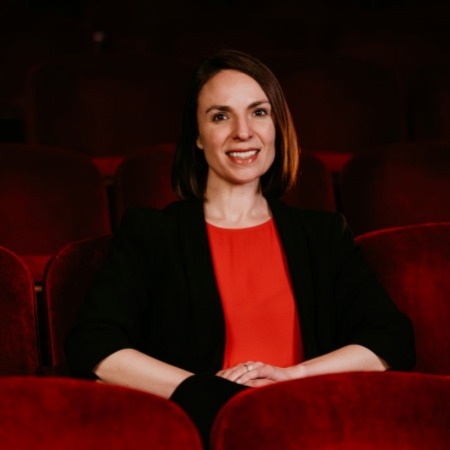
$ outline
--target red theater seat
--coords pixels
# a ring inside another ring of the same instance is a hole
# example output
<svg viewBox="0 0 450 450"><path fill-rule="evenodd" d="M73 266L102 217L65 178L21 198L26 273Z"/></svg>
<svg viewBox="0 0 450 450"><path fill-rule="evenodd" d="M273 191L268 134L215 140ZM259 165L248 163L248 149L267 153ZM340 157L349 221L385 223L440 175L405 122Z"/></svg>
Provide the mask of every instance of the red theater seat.
<svg viewBox="0 0 450 450"><path fill-rule="evenodd" d="M379 145L402 140L402 109L400 91L394 73L387 69L368 62L344 58L321 57L313 58L305 58L293 60L290 70L280 75L280 81L285 93L296 127L300 144L303 149L317 152L321 154L332 170L338 171L346 160L346 156L368 146Z"/></svg>
<svg viewBox="0 0 450 450"><path fill-rule="evenodd" d="M450 375L450 304L449 300L450 284L450 222L414 226L376 231L357 237L357 241L376 275L398 307L408 315L413 322L416 339L417 362L415 371Z"/></svg>
<svg viewBox="0 0 450 450"><path fill-rule="evenodd" d="M43 12L35 8L26 8L24 2L7 2L1 1L0 7L0 126L3 120L6 121L2 130L4 134L0 136L5 141L14 138L22 141L24 137L22 133L14 135L7 129L7 125L23 126L25 111L25 88L27 77L33 66L45 60L59 56L85 53L90 50L90 35L81 20L67 14L47 11Z"/></svg>
<svg viewBox="0 0 450 450"><path fill-rule="evenodd" d="M450 413L450 378L446 377L398 372L357 372L310 377L246 391L235 397L224 406L215 423L212 436L212 450L271 450L275 449L294 450L419 450L427 449L443 450L448 448Z"/></svg>
<svg viewBox="0 0 450 450"><path fill-rule="evenodd" d="M421 68L431 63L449 58L449 38L447 24L447 14L441 14L432 7L428 10L424 8L381 8L377 11L344 14L341 20L335 20L335 32L332 45L332 51L341 55L373 62L395 71L402 83L406 84L414 73Z"/></svg>
<svg viewBox="0 0 450 450"><path fill-rule="evenodd" d="M153 146L142 151L125 157L115 174L114 180L115 190L115 202L116 222L119 221L126 209L132 207L147 207L162 208L171 202L177 200L177 196L172 192L171 183L171 171L175 150L175 144L168 144L164 145Z"/></svg>
<svg viewBox="0 0 450 450"><path fill-rule="evenodd" d="M64 351L64 341L75 320L94 275L99 269L105 258L110 237L103 236L97 238L87 239L69 244L50 260L45 272L43 287L46 323L48 328L47 332L49 344L51 371L57 374L63 374L68 372Z"/></svg>
<svg viewBox="0 0 450 450"><path fill-rule="evenodd" d="M305 155L301 157L300 168L296 185L284 196L283 200L288 204L296 207L319 210L336 211L336 201L334 193L333 178L331 172L324 162L317 156L311 154Z"/></svg>
<svg viewBox="0 0 450 450"><path fill-rule="evenodd" d="M409 90L409 104L410 134L414 140L435 139L450 139L450 62L444 62L431 65L421 70L414 78Z"/></svg>
<svg viewBox="0 0 450 450"><path fill-rule="evenodd" d="M37 67L31 76L28 88L28 104L27 125L29 142L50 145L56 145L71 149L93 158L105 175L113 175L105 172L111 169L110 158L120 161L125 153L153 144L175 141L178 136L178 124L184 97L187 72L185 66L171 59L149 55L143 56L112 53L51 60Z"/></svg>
<svg viewBox="0 0 450 450"><path fill-rule="evenodd" d="M131 389L65 378L7 377L0 379L0 441L3 448L13 449L58 450L95 450L99 449L122 450L152 449L157 450L201 450L200 440L192 422L175 404L165 399Z"/></svg>
<svg viewBox="0 0 450 450"><path fill-rule="evenodd" d="M450 195L450 144L427 142L394 144L358 154L353 157L340 174L339 192L341 207L354 233L359 234L383 228L438 221L450 221L449 199Z"/></svg>
<svg viewBox="0 0 450 450"><path fill-rule="evenodd" d="M34 375L39 365L38 334L37 327L36 302L33 279L29 270L19 257L5 247L0 247L0 371L0 375Z"/></svg>
<svg viewBox="0 0 450 450"><path fill-rule="evenodd" d="M69 151L51 147L20 144L0 144L0 243L23 257L32 269L36 281L41 281L43 270L48 259L67 243L77 240L110 233L109 213L105 188L100 175L93 164L85 157Z"/></svg>

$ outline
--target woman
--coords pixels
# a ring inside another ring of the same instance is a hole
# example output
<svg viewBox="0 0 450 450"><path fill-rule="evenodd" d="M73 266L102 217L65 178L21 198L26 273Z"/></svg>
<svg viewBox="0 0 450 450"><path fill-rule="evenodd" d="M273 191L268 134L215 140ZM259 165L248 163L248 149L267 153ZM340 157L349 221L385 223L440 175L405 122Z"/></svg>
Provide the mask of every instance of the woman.
<svg viewBox="0 0 450 450"><path fill-rule="evenodd" d="M227 399L244 388L324 373L361 370L411 369L415 359L413 334L410 320L400 313L374 278L354 243L344 220L339 214L299 210L285 206L278 199L296 179L299 154L294 128L282 91L274 75L260 62L245 54L235 51L224 51L203 62L195 73L186 101L180 140L173 168L173 185L182 200L161 211L143 209L129 210L112 241L106 262L94 282L76 325L67 340L66 347L68 360L75 374L139 389L172 399L184 407L198 425L205 441L216 412Z"/></svg>

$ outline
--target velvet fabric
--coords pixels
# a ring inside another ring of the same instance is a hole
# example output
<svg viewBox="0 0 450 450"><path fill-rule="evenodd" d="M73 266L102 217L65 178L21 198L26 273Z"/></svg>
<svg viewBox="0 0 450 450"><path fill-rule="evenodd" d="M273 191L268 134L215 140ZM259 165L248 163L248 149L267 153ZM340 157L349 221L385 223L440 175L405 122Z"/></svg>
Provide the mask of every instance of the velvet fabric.
<svg viewBox="0 0 450 450"><path fill-rule="evenodd" d="M2 448L15 449L56 450L138 449L173 450L202 450L200 439L192 422L177 405L165 399L142 392L115 386L64 378L38 377L8 377L0 379L0 440Z"/></svg>
<svg viewBox="0 0 450 450"><path fill-rule="evenodd" d="M167 57L110 53L69 57L52 60L42 64L31 74L28 90L27 128L30 142L65 147L92 157L122 155L156 143L171 142L177 139L181 108L184 98L186 81L191 70L178 61Z"/></svg>
<svg viewBox="0 0 450 450"><path fill-rule="evenodd" d="M64 341L77 316L79 310L89 288L95 273L99 270L106 256L110 237L107 235L100 237L78 241L67 245L51 259L46 269L43 284L43 293L50 358L51 370L55 373L64 373L68 372L64 351Z"/></svg>
<svg viewBox="0 0 450 450"><path fill-rule="evenodd" d="M318 157L310 153L306 153L301 155L300 167L296 184L283 196L283 201L288 205L301 208L328 211L336 211L336 202L334 194L332 174L325 163Z"/></svg>
<svg viewBox="0 0 450 450"><path fill-rule="evenodd" d="M378 231L359 236L356 241L361 248L370 266L400 310L407 314L413 323L415 333L417 361L415 367L416 371L450 375L450 304L449 300L450 284L450 222L412 226Z"/></svg>
<svg viewBox="0 0 450 450"><path fill-rule="evenodd" d="M216 420L212 434L212 450L271 450L275 449L292 450L425 450L447 450L450 436L450 377L396 372L355 372L319 376L295 380L246 391L234 397L223 407Z"/></svg>
<svg viewBox="0 0 450 450"><path fill-rule="evenodd" d="M0 243L21 256L32 258L35 281L42 281L42 273L48 257L54 254L63 246L73 241L110 233L109 213L105 188L102 180L94 165L85 157L63 149L23 144L0 144L0 212L2 220L0 222Z"/></svg>
<svg viewBox="0 0 450 450"><path fill-rule="evenodd" d="M353 232L357 235L377 229L437 221L450 221L450 209L447 204L450 193L450 144L431 142L410 142L393 144L372 149L354 156L348 163L340 175L339 191L341 207Z"/></svg>
<svg viewBox="0 0 450 450"><path fill-rule="evenodd" d="M414 140L433 139L450 139L450 64L447 57L441 61L426 66L416 73L409 86L409 101L408 108L411 127L411 133Z"/></svg>
<svg viewBox="0 0 450 450"><path fill-rule="evenodd" d="M36 303L33 279L30 272L22 260L12 252L4 247L0 247L0 318L1 322L0 331L0 375L30 375L35 374L39 364L38 336L36 314Z"/></svg>
<svg viewBox="0 0 450 450"><path fill-rule="evenodd" d="M171 171L175 150L175 144L162 144L150 147L135 154L126 156L116 171L114 179L115 195L115 222L118 224L126 209L133 207L148 207L161 208L178 199L172 191L171 182Z"/></svg>
<svg viewBox="0 0 450 450"><path fill-rule="evenodd" d="M446 16L432 13L433 19L425 14L422 8L418 9L404 10L399 14L399 10L392 8L387 15L385 10L378 15L373 9L370 14L359 14L356 19L341 25L332 45L333 52L353 58L362 59L394 70L403 89L411 84L411 78L422 68L430 65L431 63L448 59L448 41L435 31L440 28L438 24L441 19L446 21Z"/></svg>
<svg viewBox="0 0 450 450"><path fill-rule="evenodd" d="M29 5L5 2L1 2L1 29L0 52L2 56L0 62L0 124L10 129L2 129L1 139L4 143L23 139L23 133L13 134L14 128L22 126L24 111L24 89L30 70L41 61L53 58L59 55L83 53L92 51L92 42L81 17L64 13L60 14L49 14L49 10L44 8L35 8ZM8 118L13 120L4 121Z"/></svg>
<svg viewBox="0 0 450 450"><path fill-rule="evenodd" d="M301 57L295 61L291 60L288 68L277 74L290 107L302 148L307 151L345 153L354 153L370 145L380 145L399 140L402 135L402 116L400 91L393 71L365 61L342 57L315 57Z"/></svg>

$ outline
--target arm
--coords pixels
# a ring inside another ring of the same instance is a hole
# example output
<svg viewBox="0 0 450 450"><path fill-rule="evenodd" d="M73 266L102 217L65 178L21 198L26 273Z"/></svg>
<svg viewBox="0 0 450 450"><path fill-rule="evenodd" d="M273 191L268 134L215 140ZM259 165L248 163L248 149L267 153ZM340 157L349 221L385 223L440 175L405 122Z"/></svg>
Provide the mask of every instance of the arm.
<svg viewBox="0 0 450 450"><path fill-rule="evenodd" d="M360 345L348 345L329 353L309 360L297 365L286 368L275 367L261 362L251 362L239 365L228 370L219 372L219 375L231 381L253 387L265 385L274 382L284 381L311 376L333 373L356 371L382 371L387 369L388 365L370 350Z"/></svg>
<svg viewBox="0 0 450 450"><path fill-rule="evenodd" d="M187 371L168 364L151 357L134 349L122 349L110 355L104 359L94 368L94 372L102 382L133 388L148 392L162 397L169 398L177 387L185 380L193 374Z"/></svg>
<svg viewBox="0 0 450 450"><path fill-rule="evenodd" d="M257 386L273 382L335 372L396 369L405 370L412 366L414 359L414 341L411 324L407 317L400 313L373 275L355 244L348 228L340 216L334 216L333 224L330 228L317 226L308 231L308 238L315 244L310 247L316 249L314 273L324 295L318 295L315 299L317 310L322 313L318 316L317 331L325 344L321 350L322 354L312 356L309 360L288 368L279 368L261 363L248 362L252 370L248 373L244 363L217 374L252 386ZM316 234L315 230L320 230L320 234ZM322 221L319 225L327 223Z"/></svg>
<svg viewBox="0 0 450 450"><path fill-rule="evenodd" d="M155 355L146 349L150 347L148 343L154 325L151 314L156 307L152 305L155 297L160 303L165 299L160 290L154 288L158 273L155 274L154 261L158 259L158 246L154 244L155 240L167 238L152 230L158 225L157 219L150 220L140 214L133 213L126 216L120 228L110 242L107 256L101 268L94 277L75 324L66 340L65 347L67 359L73 374L81 377L98 379L102 382L132 387L168 398L174 390L183 380L192 375L190 371L177 368L183 366L172 359L171 364L162 363L164 354L157 345L152 344L155 349ZM150 250L144 248L148 243ZM167 334L171 333L169 324ZM145 233L154 233L154 237ZM158 332L154 332L158 338Z"/></svg>

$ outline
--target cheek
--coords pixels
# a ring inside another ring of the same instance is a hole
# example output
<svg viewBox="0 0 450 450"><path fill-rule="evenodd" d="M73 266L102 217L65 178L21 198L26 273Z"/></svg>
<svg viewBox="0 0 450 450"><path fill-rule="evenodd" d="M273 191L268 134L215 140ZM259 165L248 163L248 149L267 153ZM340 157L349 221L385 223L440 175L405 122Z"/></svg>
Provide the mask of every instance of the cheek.
<svg viewBox="0 0 450 450"><path fill-rule="evenodd" d="M260 131L260 135L263 139L264 140L264 144L268 147L275 147L276 137L276 133L275 128L272 124L272 126L268 126L263 129Z"/></svg>
<svg viewBox="0 0 450 450"><path fill-rule="evenodd" d="M267 133L265 137L265 143L268 148L270 148L269 156L268 158L270 162L270 165L274 162L276 154L276 137L275 128L273 127L272 129L268 130L267 129Z"/></svg>
<svg viewBox="0 0 450 450"><path fill-rule="evenodd" d="M199 134L197 140L197 146L204 150L210 150L212 151L220 147L224 140L225 132L224 134L223 126L221 129L209 127L204 127L199 129Z"/></svg>

